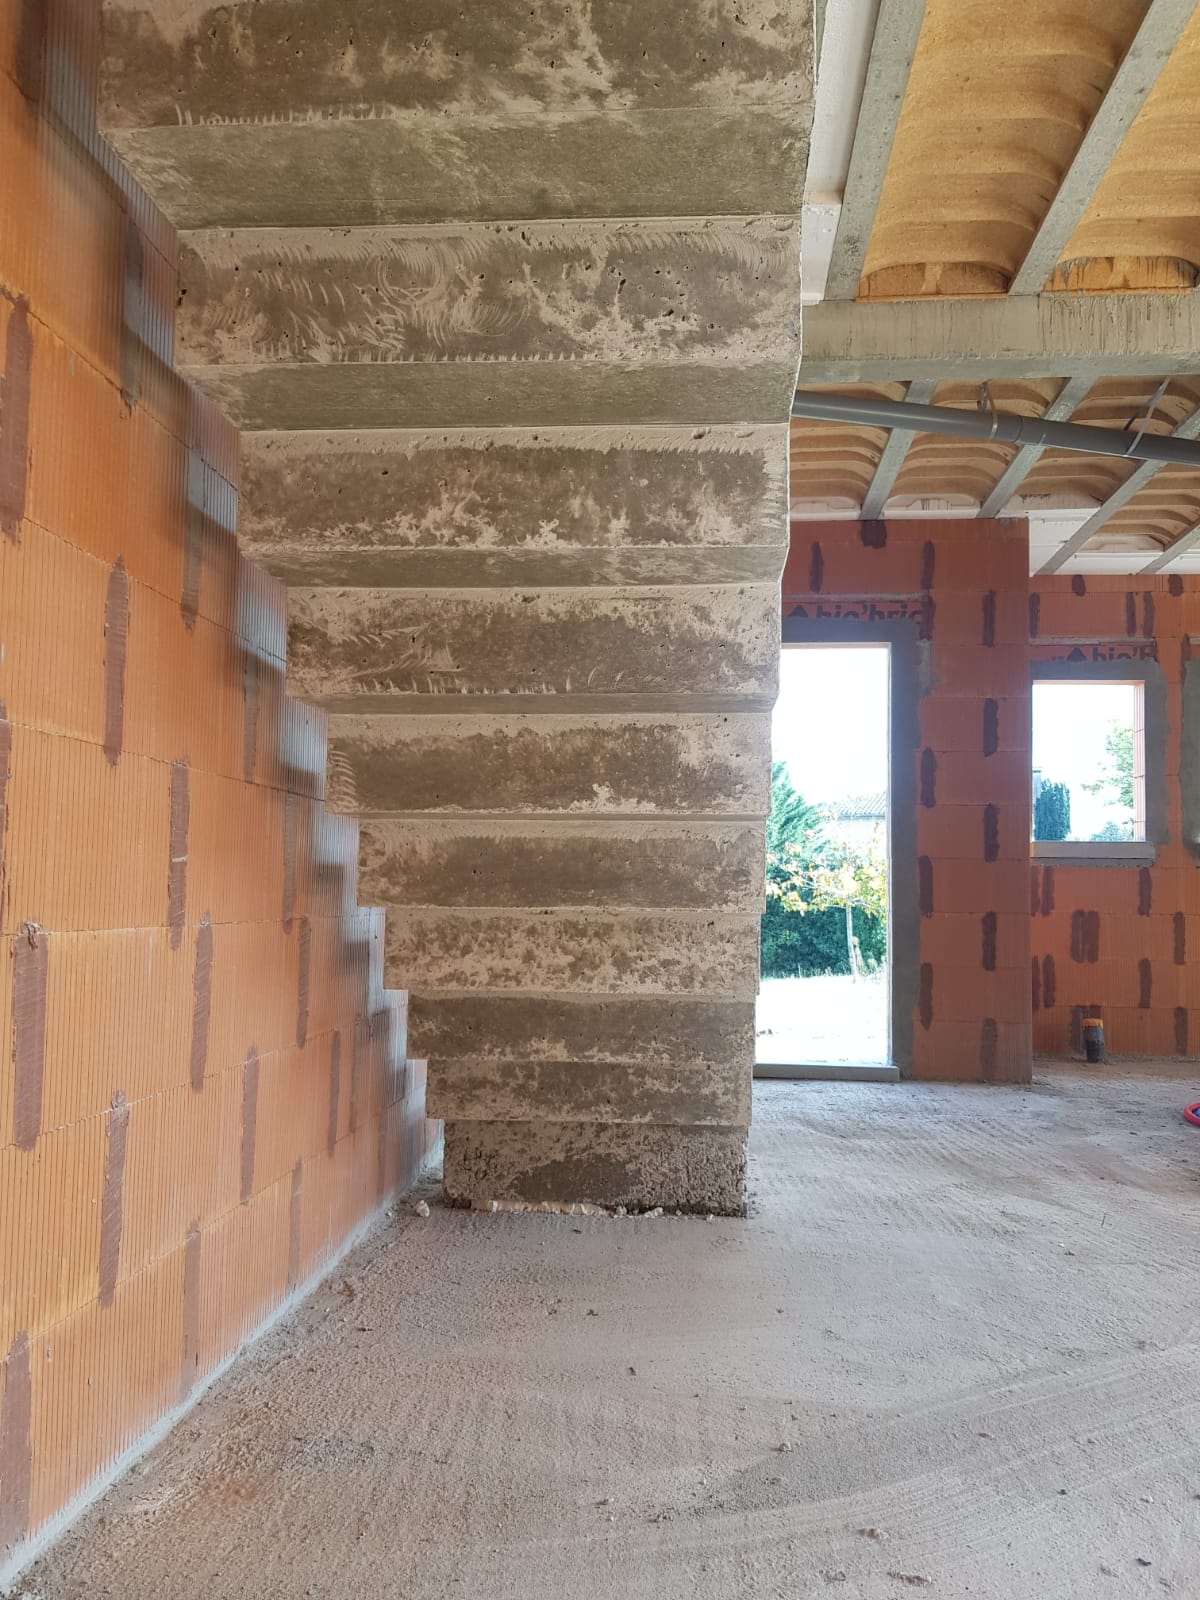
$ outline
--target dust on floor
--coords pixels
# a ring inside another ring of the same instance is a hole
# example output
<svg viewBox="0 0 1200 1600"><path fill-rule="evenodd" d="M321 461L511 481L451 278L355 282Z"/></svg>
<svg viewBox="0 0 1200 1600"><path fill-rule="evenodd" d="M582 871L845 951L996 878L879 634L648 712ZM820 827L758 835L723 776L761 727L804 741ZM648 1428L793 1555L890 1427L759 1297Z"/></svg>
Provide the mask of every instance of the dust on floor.
<svg viewBox="0 0 1200 1600"><path fill-rule="evenodd" d="M37 1598L399 1597L403 1600L685 1600L928 1595L976 1600L1088 1600L1142 1595L1200 1597L1199 1136L1177 1109L1200 1092L1178 1069L1041 1070L1032 1090L861 1084L758 1085L749 1221L582 1218L402 1211L244 1362L17 1587Z"/></svg>

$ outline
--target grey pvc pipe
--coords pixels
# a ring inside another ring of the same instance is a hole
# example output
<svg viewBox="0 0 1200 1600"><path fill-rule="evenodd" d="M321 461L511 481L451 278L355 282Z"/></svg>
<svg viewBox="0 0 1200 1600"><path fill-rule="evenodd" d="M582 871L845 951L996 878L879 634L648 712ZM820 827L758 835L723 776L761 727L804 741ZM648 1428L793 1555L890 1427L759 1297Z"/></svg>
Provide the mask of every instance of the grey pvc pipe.
<svg viewBox="0 0 1200 1600"><path fill-rule="evenodd" d="M1118 457L1200 466L1200 442L1173 436L1151 435L1139 427L1127 432L1004 414L988 410L962 410L950 407L804 392L794 395L791 415L810 419L943 434L978 440L992 440Z"/></svg>

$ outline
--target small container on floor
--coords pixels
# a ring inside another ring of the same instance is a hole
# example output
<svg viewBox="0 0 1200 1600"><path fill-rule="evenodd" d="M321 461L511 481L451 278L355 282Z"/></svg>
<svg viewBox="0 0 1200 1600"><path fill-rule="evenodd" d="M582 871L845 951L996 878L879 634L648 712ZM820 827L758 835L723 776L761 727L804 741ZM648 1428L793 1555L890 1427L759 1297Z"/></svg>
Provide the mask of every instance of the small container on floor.
<svg viewBox="0 0 1200 1600"><path fill-rule="evenodd" d="M1103 1024L1101 1018L1084 1018L1082 1024L1085 1057L1088 1063L1098 1064L1105 1062L1105 1045Z"/></svg>

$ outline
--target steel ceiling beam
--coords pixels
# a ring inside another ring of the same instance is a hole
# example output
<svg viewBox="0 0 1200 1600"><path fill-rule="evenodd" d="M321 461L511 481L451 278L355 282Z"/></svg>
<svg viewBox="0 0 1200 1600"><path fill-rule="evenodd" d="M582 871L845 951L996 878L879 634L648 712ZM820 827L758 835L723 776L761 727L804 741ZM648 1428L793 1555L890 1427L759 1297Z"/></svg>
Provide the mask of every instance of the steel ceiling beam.
<svg viewBox="0 0 1200 1600"><path fill-rule="evenodd" d="M878 13L826 289L826 298L851 301L857 293L925 9L925 0L882 0Z"/></svg>
<svg viewBox="0 0 1200 1600"><path fill-rule="evenodd" d="M1010 463L980 507L979 516L983 518L994 518L999 516L1043 453L1047 446L1030 444L1019 448ZM1043 420L1052 422L1068 420L1093 386L1091 378L1077 378L1068 379L1043 414Z"/></svg>
<svg viewBox="0 0 1200 1600"><path fill-rule="evenodd" d="M1195 10L1195 0L1150 0L1142 21L1099 106L1008 290L1012 296L1039 294L1061 259L1069 240L1084 215L1099 184L1111 164L1124 137L1144 103Z"/></svg>
<svg viewBox="0 0 1200 1600"><path fill-rule="evenodd" d="M1039 570L1039 576L1055 573L1096 534L1120 508L1128 504L1165 464L1162 460L1145 460L1141 466L1125 481L1059 549ZM1200 407L1180 423L1169 437L1160 441L1164 444L1195 440L1200 436Z"/></svg>
<svg viewBox="0 0 1200 1600"><path fill-rule="evenodd" d="M917 431L893 428L883 450L873 478L862 504L861 513L864 520L873 520L880 517ZM906 395L906 404L927 404L931 399L936 386L934 380L917 380L909 385Z"/></svg>

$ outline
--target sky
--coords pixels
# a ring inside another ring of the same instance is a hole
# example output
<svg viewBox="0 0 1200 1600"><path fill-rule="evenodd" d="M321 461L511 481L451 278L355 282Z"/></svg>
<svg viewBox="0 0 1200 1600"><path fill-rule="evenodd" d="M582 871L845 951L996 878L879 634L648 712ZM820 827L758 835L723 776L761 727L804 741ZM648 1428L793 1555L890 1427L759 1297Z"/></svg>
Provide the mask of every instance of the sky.
<svg viewBox="0 0 1200 1600"><path fill-rule="evenodd" d="M888 651L877 647L795 647L782 651L780 693L772 720L772 756L787 763L794 787L808 800L819 802L885 790L888 784L887 739ZM1109 820L1126 820L1126 815L1085 792L1081 785L1098 777L1107 729L1115 721L1133 721L1137 689L1129 684L1038 683L1034 688L1033 765L1047 781L1066 781L1072 790L1072 834L1089 839Z"/></svg>
<svg viewBox="0 0 1200 1600"><path fill-rule="evenodd" d="M888 653L885 647L842 648L798 647L782 651L780 695L772 719L772 758L786 761L792 782L805 799L818 802L887 790L888 780Z"/></svg>

